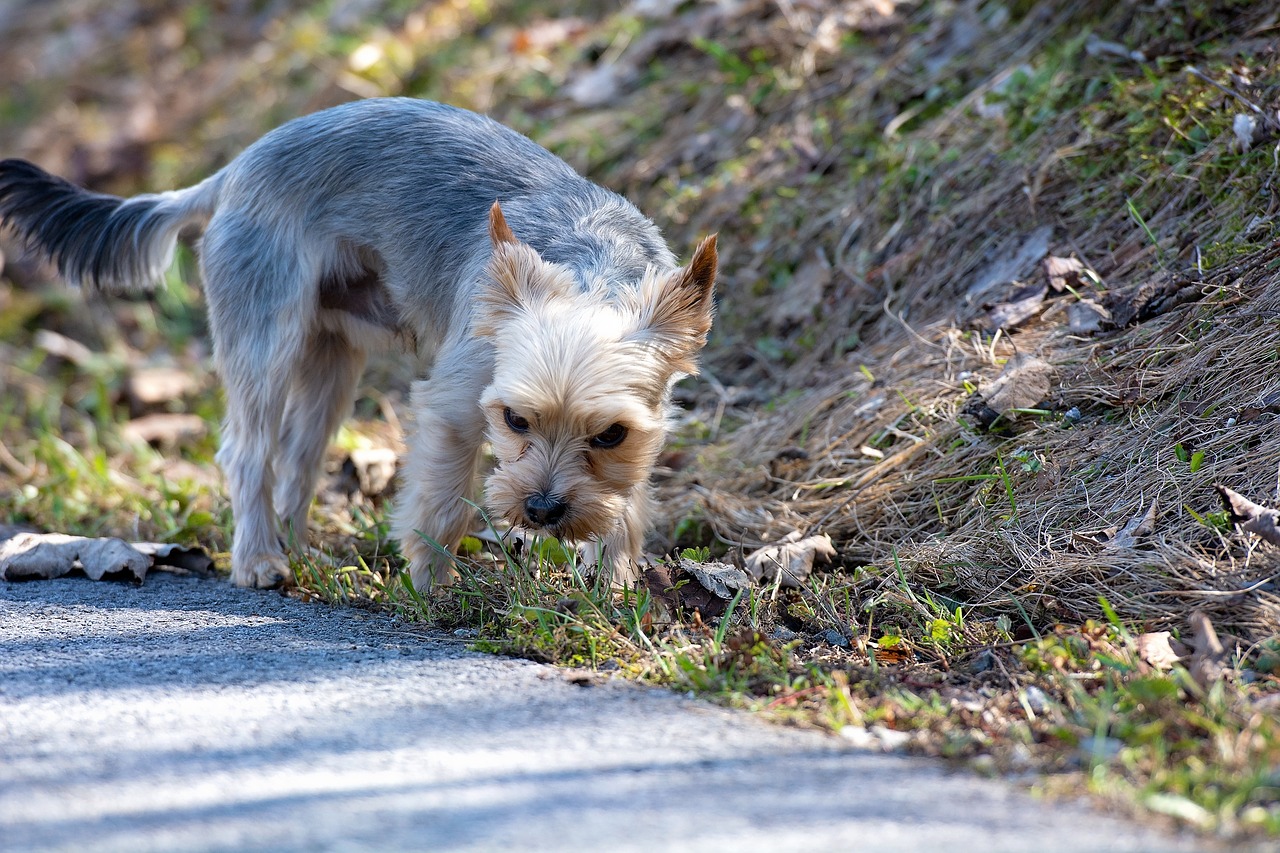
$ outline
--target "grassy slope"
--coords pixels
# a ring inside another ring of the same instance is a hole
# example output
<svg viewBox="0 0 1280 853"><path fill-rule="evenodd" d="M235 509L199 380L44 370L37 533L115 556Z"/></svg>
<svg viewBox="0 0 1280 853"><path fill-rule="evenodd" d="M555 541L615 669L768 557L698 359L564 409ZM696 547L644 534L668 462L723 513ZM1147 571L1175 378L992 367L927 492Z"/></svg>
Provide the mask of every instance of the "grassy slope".
<svg viewBox="0 0 1280 853"><path fill-rule="evenodd" d="M1007 768L1042 766L1220 832L1280 831L1273 663L1253 645L1279 633L1274 552L1229 529L1209 486L1222 481L1261 502L1275 499L1277 310L1274 126L1246 153L1232 142L1236 115L1280 103L1275 14L1263 4L784 4L742 1L729 13L690 4L655 20L594 12L595 4L465 3L370 3L357 15L341 4L62 2L25 9L0 46L0 75L21 83L0 95L0 146L111 192L162 189L204 175L280 119L357 96L411 93L486 110L535 136L600 181L626 192L661 222L678 252L713 230L725 248L719 320L669 475L657 546L703 546L732 555L796 528L833 535L840 563L803 592L751 594L733 621L673 620L646 596L617 602L556 569L479 572L425 612L439 624L477 626L486 645L570 662L608 665L817 725L878 724L913 733L913 747ZM230 519L210 464L211 435L162 454L121 440L123 368L146 357L204 372L199 302L177 277L160 302L110 302L115 324L29 269L10 267L1 285L4 400L0 436L13 458L0 467L9 516L60 528L141 532L225 548ZM333 545L361 553L367 569L298 568L312 593L421 611L396 582L379 512L360 510L328 522ZM1077 257L1095 272L1012 330L984 329L985 309L1041 275L1033 262L1011 271L976 301L969 289L1041 228L1051 254ZM1198 683L1184 671L1156 672L1133 652L1132 636L1150 627L1188 633L1186 614L1199 607L1241 644L1232 682ZM1004 429L986 433L960 411L1014 353L1034 354L1054 367L1049 395ZM1124 320L1141 288L1178 295L1114 330L1072 335L1063 322L1069 305L1092 295ZM405 370L391 362L377 368L360 404L365 423L404 386ZM93 356L70 364L33 345L42 328L89 344ZM1155 529L1130 548L1107 547L1109 537L1156 503ZM585 108L567 94L594 79L601 103ZM218 399L208 391L186 405L213 421ZM610 94L592 73L612 63L619 87Z"/></svg>

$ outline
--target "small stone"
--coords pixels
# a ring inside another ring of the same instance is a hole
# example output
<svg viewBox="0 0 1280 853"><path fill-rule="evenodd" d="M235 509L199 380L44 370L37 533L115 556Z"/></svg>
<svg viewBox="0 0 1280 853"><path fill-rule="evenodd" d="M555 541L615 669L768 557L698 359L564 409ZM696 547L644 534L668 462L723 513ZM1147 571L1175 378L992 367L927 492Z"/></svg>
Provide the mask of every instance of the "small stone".
<svg viewBox="0 0 1280 853"><path fill-rule="evenodd" d="M848 648L850 645L849 641L839 632L833 629L829 629L822 634L822 639L829 644L835 646L842 648Z"/></svg>
<svg viewBox="0 0 1280 853"><path fill-rule="evenodd" d="M1039 688L1033 685L1026 688L1023 694L1026 703L1032 712L1038 715L1042 715L1046 713L1051 706L1051 701L1047 695Z"/></svg>
<svg viewBox="0 0 1280 853"><path fill-rule="evenodd" d="M878 725L874 725L868 728L870 733L876 738L884 751L898 751L904 749L911 740L911 734Z"/></svg>
<svg viewBox="0 0 1280 853"><path fill-rule="evenodd" d="M1124 745L1122 741L1113 737L1095 738L1091 737L1084 740L1077 749L1078 758L1083 765L1088 766L1099 763L1109 762L1117 757Z"/></svg>
<svg viewBox="0 0 1280 853"><path fill-rule="evenodd" d="M998 769L994 759L990 754L983 753L976 756L970 761L970 768L979 775L990 777L997 775Z"/></svg>
<svg viewBox="0 0 1280 853"><path fill-rule="evenodd" d="M993 669L997 664L997 660L994 652L990 649L983 649L978 653L970 664L969 669L972 674L979 674Z"/></svg>
<svg viewBox="0 0 1280 853"><path fill-rule="evenodd" d="M798 633L783 626L777 626L771 634L769 638L783 643L790 642L798 638Z"/></svg>
<svg viewBox="0 0 1280 853"><path fill-rule="evenodd" d="M478 637L478 630L473 628L458 628L453 633L454 636L459 638L470 639Z"/></svg>

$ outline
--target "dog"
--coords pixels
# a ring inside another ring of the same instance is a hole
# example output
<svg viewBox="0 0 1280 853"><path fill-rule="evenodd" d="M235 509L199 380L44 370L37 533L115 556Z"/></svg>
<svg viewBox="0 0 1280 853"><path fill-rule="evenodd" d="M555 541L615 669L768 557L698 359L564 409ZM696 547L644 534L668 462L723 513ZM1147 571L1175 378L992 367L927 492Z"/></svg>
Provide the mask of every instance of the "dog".
<svg viewBox="0 0 1280 853"><path fill-rule="evenodd" d="M111 292L154 287L171 263L176 242L204 230L197 249L217 370L225 391L226 413L217 460L224 471L233 508L232 581L239 586L267 588L293 582L285 548L306 548L308 512L327 445L350 409L369 352L395 346L420 358L422 370L409 395L413 421L392 523L416 588L423 593L456 580L455 550L475 521L473 499L486 439L496 460L483 499L493 518L582 545L587 564L601 566L616 585L634 581L652 509L649 477L667 436L673 383L694 372L712 323L717 257L715 234L698 243L688 264L680 267L656 226L624 198L585 179L545 148L487 117L435 102L390 97L353 102L292 120L265 135L213 176L187 189L125 199L88 192L23 160L0 161L0 221L73 284Z"/></svg>

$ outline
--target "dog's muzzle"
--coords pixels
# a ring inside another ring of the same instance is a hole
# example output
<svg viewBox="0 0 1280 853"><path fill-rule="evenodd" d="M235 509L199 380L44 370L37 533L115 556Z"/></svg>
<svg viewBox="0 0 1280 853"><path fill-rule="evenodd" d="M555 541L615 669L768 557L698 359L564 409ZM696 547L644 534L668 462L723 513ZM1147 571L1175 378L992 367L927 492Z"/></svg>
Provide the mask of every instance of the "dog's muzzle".
<svg viewBox="0 0 1280 853"><path fill-rule="evenodd" d="M540 527L549 528L553 527L563 520L569 510L569 504L560 498L543 493L536 493L527 497L524 503L524 512L529 522Z"/></svg>

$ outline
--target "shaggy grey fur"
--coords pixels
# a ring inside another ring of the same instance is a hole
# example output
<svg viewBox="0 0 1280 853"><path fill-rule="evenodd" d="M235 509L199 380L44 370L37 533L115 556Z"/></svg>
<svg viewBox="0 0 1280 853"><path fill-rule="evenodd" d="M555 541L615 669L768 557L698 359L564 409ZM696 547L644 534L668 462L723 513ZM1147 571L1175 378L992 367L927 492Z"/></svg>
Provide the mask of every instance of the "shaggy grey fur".
<svg viewBox="0 0 1280 853"><path fill-rule="evenodd" d="M289 578L279 539L282 534L305 544L307 513L324 447L348 411L369 349L408 342L435 370L430 384L414 393L458 431L484 429L476 413L448 414L471 407L492 370L492 347L468 335L473 294L492 251L486 232L488 208L498 200L513 231L547 261L568 267L583 287L603 283L611 290L636 283L648 269L667 272L677 264L656 227L625 199L580 177L568 165L529 139L487 118L446 105L398 98L359 101L297 119L267 134L214 176L187 190L124 199L89 193L20 160L0 161L0 218L33 248L55 261L65 278L94 288L115 289L154 285L168 268L177 236L191 226L204 226L200 257L218 369L226 389L227 417L218 458L227 476L237 525L233 551L233 579L239 584L269 586ZM430 522L409 513L396 523L403 538Z"/></svg>

